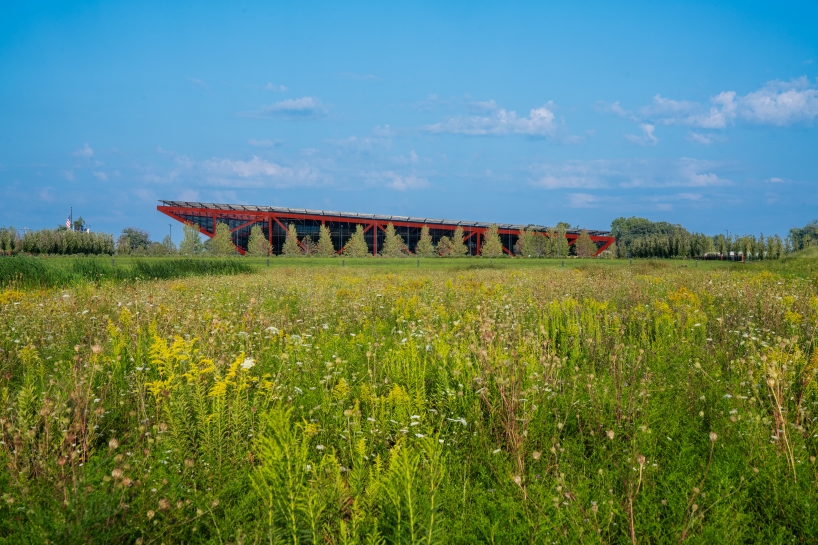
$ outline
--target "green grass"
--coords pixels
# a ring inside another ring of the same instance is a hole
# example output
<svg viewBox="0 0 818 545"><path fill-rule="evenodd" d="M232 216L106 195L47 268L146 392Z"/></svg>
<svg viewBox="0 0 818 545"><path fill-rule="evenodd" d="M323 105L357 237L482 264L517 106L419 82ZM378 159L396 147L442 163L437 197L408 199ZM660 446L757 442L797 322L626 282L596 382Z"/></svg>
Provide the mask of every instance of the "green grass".
<svg viewBox="0 0 818 545"><path fill-rule="evenodd" d="M180 278L189 276L237 274L252 272L253 268L246 262L236 259L197 259L137 258L116 260L95 257L51 258L47 259L21 256L0 258L0 286L33 287L54 287L86 282L118 282Z"/></svg>
<svg viewBox="0 0 818 545"><path fill-rule="evenodd" d="M60 289L0 289L0 542L175 543L633 543L728 543L812 543L818 540L817 350L818 288L800 261L747 264L646 261L541 260L427 260L352 260L276 259L238 259L257 274L140 281L96 281L98 262L55 260L52 268L86 276ZM116 267L135 269L140 261L121 261Z"/></svg>

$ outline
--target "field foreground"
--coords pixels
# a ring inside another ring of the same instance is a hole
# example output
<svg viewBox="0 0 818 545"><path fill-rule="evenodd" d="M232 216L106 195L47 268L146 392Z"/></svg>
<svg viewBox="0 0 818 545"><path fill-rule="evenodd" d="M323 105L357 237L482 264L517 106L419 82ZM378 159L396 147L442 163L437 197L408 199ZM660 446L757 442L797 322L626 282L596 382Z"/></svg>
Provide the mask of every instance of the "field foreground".
<svg viewBox="0 0 818 545"><path fill-rule="evenodd" d="M614 543L813 543L818 541L818 413L818 355L813 346L818 316L818 285L813 278L790 277L757 268L569 267L563 268L418 269L273 267L249 275L76 285L63 289L0 290L0 541L15 543Z"/></svg>

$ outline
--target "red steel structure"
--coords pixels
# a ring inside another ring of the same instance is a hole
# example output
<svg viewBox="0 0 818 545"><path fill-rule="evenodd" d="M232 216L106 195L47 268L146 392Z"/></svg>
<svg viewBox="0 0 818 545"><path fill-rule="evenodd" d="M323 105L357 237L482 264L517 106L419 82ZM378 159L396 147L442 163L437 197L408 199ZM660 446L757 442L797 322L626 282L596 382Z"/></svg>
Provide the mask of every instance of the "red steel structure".
<svg viewBox="0 0 818 545"><path fill-rule="evenodd" d="M225 223L230 229L234 243L241 254L245 253L250 230L255 225L260 226L277 255L281 252L289 224L295 224L299 242L308 235L317 243L320 226L324 225L329 228L335 248L340 254L344 245L359 224L363 226L369 249L375 256L383 245L387 224L392 223L410 251L414 250L420 237L420 231L424 226L429 228L432 239L435 244L444 236L450 236L457 227L462 227L469 255L479 255L486 232L492 224L488 223L409 217L336 212L276 207L173 201L161 200L157 210L178 221L195 225L201 233L211 238L215 236L216 224ZM529 229L545 235L549 228L543 226L529 225L497 224L504 251L512 256L521 230ZM597 247L597 256L616 240L609 231L587 231ZM569 229L565 235L571 249L580 235L581 230Z"/></svg>

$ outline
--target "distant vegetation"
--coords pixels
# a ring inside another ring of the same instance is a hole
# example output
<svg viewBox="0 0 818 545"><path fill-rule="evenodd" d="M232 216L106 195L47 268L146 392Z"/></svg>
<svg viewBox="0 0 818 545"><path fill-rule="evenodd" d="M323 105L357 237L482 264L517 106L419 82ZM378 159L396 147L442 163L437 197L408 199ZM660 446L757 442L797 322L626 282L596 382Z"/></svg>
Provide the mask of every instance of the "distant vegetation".
<svg viewBox="0 0 818 545"><path fill-rule="evenodd" d="M766 260L779 258L818 244L818 219L800 228L792 228L784 239L779 236L720 234L713 236L689 231L680 225L634 217L629 218L619 217L612 222L611 231L617 242L600 257L637 258L689 258L720 255L749 260ZM183 225L183 239L178 249L168 234L161 242L152 241L148 232L134 227L125 228L114 244L113 235L66 229L62 227L27 232L21 237L13 227L0 228L0 250L3 254L60 255L88 255L169 256L184 255L236 256L238 252L227 224L218 223L215 237L203 240L197 227L191 224ZM514 248L507 248L517 256L559 258L571 256L592 258L598 249L584 228L574 244L569 245L564 235L571 225L561 222L544 234L528 229L523 230ZM334 257L340 254L347 257L365 257L370 255L362 225L352 233L342 249L334 248L329 229L322 225L317 242L309 236L299 237L295 225L290 223L282 250L283 256ZM419 243L411 250L390 222L379 254L384 257L459 257L468 254L464 230L460 227L434 244L427 228L423 229ZM248 242L247 254L254 257L275 255L261 228L257 225L252 228ZM482 238L482 256L487 257L501 257L505 255L496 224L492 225ZM82 218L77 223L82 230Z"/></svg>
<svg viewBox="0 0 818 545"><path fill-rule="evenodd" d="M68 261L41 259L24 256L15 256L11 258L0 259L0 287L8 286L21 287L48 287L65 286L81 282L121 281L167 279L191 276L237 274L252 272L252 266L240 260L182 259L148 260L134 260L127 264L114 265L108 259L79 258Z"/></svg>
<svg viewBox="0 0 818 545"><path fill-rule="evenodd" d="M762 234L757 237L753 235L736 235L720 234L713 236L690 232L682 226L663 222L653 222L647 219L634 217L628 218L621 217L614 220L611 227L612 233L617 239L617 257L654 258L697 257L714 254L742 256L747 259L758 260L776 259L810 245L818 243L818 219L801 229L792 229L789 236L784 239L777 235L766 237Z"/></svg>

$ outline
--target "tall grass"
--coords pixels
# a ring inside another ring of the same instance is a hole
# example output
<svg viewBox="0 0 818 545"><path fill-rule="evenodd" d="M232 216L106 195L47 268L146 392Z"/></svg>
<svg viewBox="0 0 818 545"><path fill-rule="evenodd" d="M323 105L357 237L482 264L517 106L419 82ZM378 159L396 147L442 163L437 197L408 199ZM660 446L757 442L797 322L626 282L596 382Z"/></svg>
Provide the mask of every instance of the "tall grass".
<svg viewBox="0 0 818 545"><path fill-rule="evenodd" d="M634 267L611 267L388 271L381 269L275 268L253 275L132 282L84 282L61 289L0 289L0 540L19 542L178 543L812 543L818 541L818 355L814 343L818 319L818 286L806 277L741 266L708 270L634 263Z"/></svg>
<svg viewBox="0 0 818 545"><path fill-rule="evenodd" d="M0 286L35 287L45 288L71 285L79 282L130 281L137 280L171 279L190 276L238 274L247 273L253 270L251 266L236 259L220 260L194 259L133 260L128 264L114 265L109 259L89 258L63 259L46 259L23 256L0 258Z"/></svg>

